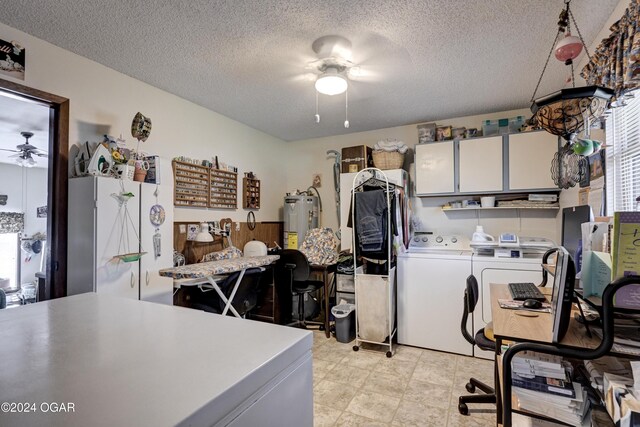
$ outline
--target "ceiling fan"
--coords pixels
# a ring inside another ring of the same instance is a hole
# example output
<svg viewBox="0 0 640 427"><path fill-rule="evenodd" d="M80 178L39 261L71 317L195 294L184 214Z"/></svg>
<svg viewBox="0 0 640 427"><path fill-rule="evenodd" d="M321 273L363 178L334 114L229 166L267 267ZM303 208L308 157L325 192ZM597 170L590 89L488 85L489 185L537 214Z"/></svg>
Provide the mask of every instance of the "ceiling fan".
<svg viewBox="0 0 640 427"><path fill-rule="evenodd" d="M16 150L6 149L0 149L0 151L6 151L16 153L8 157L14 157L19 165L27 167L31 167L35 166L36 162L33 156L43 157L47 158L47 153L30 144L29 139L35 135L31 132L24 131L20 133L25 139L25 143L16 146Z"/></svg>

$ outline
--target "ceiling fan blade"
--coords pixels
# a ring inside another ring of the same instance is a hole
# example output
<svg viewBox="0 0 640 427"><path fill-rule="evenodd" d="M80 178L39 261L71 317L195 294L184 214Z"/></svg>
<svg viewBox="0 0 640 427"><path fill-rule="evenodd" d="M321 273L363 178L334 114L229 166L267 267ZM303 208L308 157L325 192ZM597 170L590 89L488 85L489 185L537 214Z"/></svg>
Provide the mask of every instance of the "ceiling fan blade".
<svg viewBox="0 0 640 427"><path fill-rule="evenodd" d="M49 154L45 153L32 152L32 154L38 156L38 157L42 157L47 158Z"/></svg>
<svg viewBox="0 0 640 427"><path fill-rule="evenodd" d="M18 150L2 149L0 147L0 151L6 151L16 153L20 153L21 151L22 150Z"/></svg>

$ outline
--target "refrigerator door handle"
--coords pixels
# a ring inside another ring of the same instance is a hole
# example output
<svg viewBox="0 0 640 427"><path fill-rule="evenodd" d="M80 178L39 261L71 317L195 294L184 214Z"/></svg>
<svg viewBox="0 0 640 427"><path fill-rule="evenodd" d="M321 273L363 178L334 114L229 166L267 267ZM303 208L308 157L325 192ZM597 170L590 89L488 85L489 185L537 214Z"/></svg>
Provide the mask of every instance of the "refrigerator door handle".
<svg viewBox="0 0 640 427"><path fill-rule="evenodd" d="M134 288L135 279L133 271L131 274L131 278L130 283L131 288Z"/></svg>
<svg viewBox="0 0 640 427"><path fill-rule="evenodd" d="M146 270L146 276L145 280L146 282L146 286L149 286L150 279L149 278L149 272L150 271Z"/></svg>

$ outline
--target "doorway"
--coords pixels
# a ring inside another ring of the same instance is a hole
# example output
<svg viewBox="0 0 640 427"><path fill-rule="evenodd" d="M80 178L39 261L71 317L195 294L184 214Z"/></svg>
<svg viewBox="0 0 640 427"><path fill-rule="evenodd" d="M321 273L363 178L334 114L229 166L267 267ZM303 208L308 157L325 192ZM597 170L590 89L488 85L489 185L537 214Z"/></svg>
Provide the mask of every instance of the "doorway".
<svg viewBox="0 0 640 427"><path fill-rule="evenodd" d="M10 258L5 262L7 274L0 273L0 283L15 289L31 282L32 275L38 285L34 290L39 301L66 296L67 258L67 208L69 100L65 98L5 80L0 79L0 104L7 106L11 102L17 108L24 108L25 114L42 114L41 121L48 125L46 131L34 129L39 125L32 125L34 130L24 129L19 132L29 132L19 136L21 143L15 145L15 139L0 141L0 146L3 150L0 156L0 175L3 169L19 171L16 178L11 178L11 185L4 188L15 190L13 200L10 194L0 194L0 208L4 195L8 196L6 202L21 200L19 204L0 211L11 225L4 228L0 220L0 229L5 249L0 249L12 253L10 246L16 241L18 263L13 263ZM13 280L13 285L1 280ZM15 265L16 272L12 271L11 265ZM8 113L3 118L12 118ZM29 296L29 291L21 294ZM25 128L31 125L20 124ZM7 156L3 161L2 154Z"/></svg>

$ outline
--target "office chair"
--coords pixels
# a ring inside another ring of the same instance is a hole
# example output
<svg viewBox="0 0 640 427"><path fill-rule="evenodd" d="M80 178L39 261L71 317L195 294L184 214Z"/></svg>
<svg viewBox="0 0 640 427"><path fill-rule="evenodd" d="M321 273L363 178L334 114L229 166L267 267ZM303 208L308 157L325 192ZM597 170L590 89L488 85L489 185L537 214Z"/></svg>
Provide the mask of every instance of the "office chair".
<svg viewBox="0 0 640 427"><path fill-rule="evenodd" d="M546 251L542 258L542 264L546 265L548 262L549 257L557 252L558 252L558 248L553 248ZM548 274L547 270L543 268L542 271L542 281L540 285L537 286L541 287L545 287L547 283L548 279Z"/></svg>
<svg viewBox="0 0 640 427"><path fill-rule="evenodd" d="M241 316L245 317L246 313L253 309L257 305L260 281L264 268L252 268L246 270L237 290L232 302L232 306L236 309ZM193 298L195 300L191 306L197 309L219 314L223 312L225 304L213 289L206 289L206 290L195 294ZM228 299L241 272L234 272L227 276L219 285L220 288ZM233 315L229 310L228 314Z"/></svg>
<svg viewBox="0 0 640 427"><path fill-rule="evenodd" d="M298 307L297 309L298 319L288 324L288 326L298 326L306 328L308 324L319 325L324 325L320 322L307 322L305 318L304 295L316 291L324 286L324 282L317 280L309 280L311 271L309 262L306 256L300 251L291 249L285 249L280 254L280 258L276 264L276 275L281 296L281 301L291 301L291 296L298 295ZM287 304L282 305L286 308ZM292 312L287 310L286 313Z"/></svg>
<svg viewBox="0 0 640 427"><path fill-rule="evenodd" d="M7 304L6 295L5 291L2 289L0 289L0 309L5 309Z"/></svg>
<svg viewBox="0 0 640 427"><path fill-rule="evenodd" d="M479 296L478 284L476 278L471 274L466 281L466 288L464 296L464 308L461 325L461 331L463 336L470 344L475 345L482 350L495 351L495 342L485 336L485 329L483 328L476 332L474 337L467 330L467 323L469 315L473 313L478 302ZM474 393L477 388L486 394L479 394L460 396L458 407L460 414L464 415L468 415L468 403L496 403L496 396L493 388L474 378L470 378L469 383L466 384L466 388L469 393Z"/></svg>

